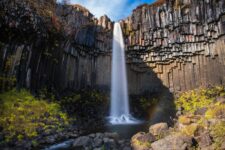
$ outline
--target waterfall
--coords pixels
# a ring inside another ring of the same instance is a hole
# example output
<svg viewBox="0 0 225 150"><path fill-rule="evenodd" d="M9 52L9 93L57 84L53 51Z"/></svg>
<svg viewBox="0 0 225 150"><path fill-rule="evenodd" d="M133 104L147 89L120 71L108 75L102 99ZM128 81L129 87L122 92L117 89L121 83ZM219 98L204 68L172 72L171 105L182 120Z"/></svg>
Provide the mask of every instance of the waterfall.
<svg viewBox="0 0 225 150"><path fill-rule="evenodd" d="M111 93L111 100L110 119L110 123L113 124L125 124L136 123L136 120L130 115L129 104L128 96L127 79L126 69L125 56L124 44L122 32L121 28L119 23L115 23L114 27L113 36L113 42L112 63L112 72Z"/></svg>

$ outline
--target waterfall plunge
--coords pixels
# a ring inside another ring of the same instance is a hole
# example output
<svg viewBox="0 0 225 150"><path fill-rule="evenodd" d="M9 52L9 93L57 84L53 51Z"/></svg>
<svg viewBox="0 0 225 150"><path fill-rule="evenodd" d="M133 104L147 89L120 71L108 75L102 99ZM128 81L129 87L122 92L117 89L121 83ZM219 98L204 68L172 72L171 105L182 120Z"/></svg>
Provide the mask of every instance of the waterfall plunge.
<svg viewBox="0 0 225 150"><path fill-rule="evenodd" d="M119 23L115 23L114 27L113 36L113 46L112 67L112 75L111 96L111 102L110 119L110 123L113 124L128 124L137 123L137 121L130 115L129 108L128 94L127 83L127 77L126 70L124 44L122 32L121 28Z"/></svg>

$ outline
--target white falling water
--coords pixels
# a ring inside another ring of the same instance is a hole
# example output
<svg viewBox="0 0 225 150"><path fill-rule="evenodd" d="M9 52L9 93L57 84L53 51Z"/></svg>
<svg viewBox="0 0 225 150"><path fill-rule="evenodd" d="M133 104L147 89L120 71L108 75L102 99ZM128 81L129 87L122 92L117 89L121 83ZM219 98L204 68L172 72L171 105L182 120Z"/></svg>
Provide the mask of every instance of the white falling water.
<svg viewBox="0 0 225 150"><path fill-rule="evenodd" d="M121 28L119 23L115 23L114 27L113 36L113 46L112 67L112 76L111 97L111 102L110 119L110 123L113 124L129 124L136 123L136 120L130 115L129 108L128 94L127 83L127 77L126 70L125 57L124 44L122 32Z"/></svg>

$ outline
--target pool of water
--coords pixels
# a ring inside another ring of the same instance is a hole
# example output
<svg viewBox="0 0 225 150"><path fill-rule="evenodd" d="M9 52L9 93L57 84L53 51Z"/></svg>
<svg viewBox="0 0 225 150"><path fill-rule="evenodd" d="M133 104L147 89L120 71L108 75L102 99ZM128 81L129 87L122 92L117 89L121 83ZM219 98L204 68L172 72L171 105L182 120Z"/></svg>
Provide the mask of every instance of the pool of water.
<svg viewBox="0 0 225 150"><path fill-rule="evenodd" d="M125 139L129 139L135 134L138 132L144 132L148 131L148 130L150 123L148 122L141 122L137 124L133 124L117 125L107 124L105 127L105 132L117 132L120 136L120 138Z"/></svg>

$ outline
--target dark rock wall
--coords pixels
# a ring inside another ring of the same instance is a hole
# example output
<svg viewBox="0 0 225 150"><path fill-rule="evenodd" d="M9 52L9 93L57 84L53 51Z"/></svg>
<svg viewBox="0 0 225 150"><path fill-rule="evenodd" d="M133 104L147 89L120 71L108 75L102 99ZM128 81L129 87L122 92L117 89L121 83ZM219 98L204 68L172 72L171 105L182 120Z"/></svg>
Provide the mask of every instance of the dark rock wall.
<svg viewBox="0 0 225 150"><path fill-rule="evenodd" d="M17 79L18 86L30 88L33 90L44 88L52 89L60 91L71 90L77 90L83 88L98 88L107 90L110 84L111 56L110 57L113 24L106 15L97 20L90 12L81 6L77 5L69 5L64 6L53 3L55 5L54 9L44 10L38 7L44 1L35 1L35 5L33 5L33 0L21 2L16 0L10 1L0 1L0 36L0 55L1 59L0 62L1 68L0 75L6 77L15 76ZM42 12L44 11L49 12L48 14Z"/></svg>
<svg viewBox="0 0 225 150"><path fill-rule="evenodd" d="M111 71L111 62L112 36L113 24L107 16L103 16L99 19L94 18L92 14L82 6L76 5L57 5L54 0L49 1L37 0L26 0L22 1L16 0L0 0L0 77L17 77L17 86L30 88L34 90L46 87L50 89L55 89L59 91L74 90L85 88L95 88L106 90L110 89ZM158 92L163 86L167 87L172 91L182 91L202 86L225 84L225 0L159 0L151 5L143 5L134 10L131 16L126 19L121 21L125 39L127 58L128 81L130 94L138 94L146 92ZM0 82L3 86L2 78L0 78Z"/></svg>
<svg viewBox="0 0 225 150"><path fill-rule="evenodd" d="M123 28L127 50L128 74L131 93L136 92L143 92L147 90L153 90L157 88L158 83L155 76L161 80L165 86L169 88L172 91L183 91L203 86L225 84L225 1L223 0L160 0L151 5L143 5L135 9L132 15L121 22Z"/></svg>

